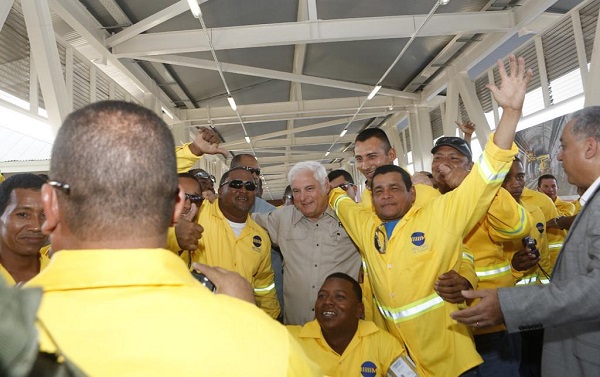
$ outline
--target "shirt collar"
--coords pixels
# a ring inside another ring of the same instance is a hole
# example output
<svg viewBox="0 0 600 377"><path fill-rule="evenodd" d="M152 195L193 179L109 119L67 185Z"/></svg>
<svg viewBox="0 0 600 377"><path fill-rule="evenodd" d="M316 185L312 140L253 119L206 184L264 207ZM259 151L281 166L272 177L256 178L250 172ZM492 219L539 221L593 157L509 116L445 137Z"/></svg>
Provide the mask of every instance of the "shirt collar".
<svg viewBox="0 0 600 377"><path fill-rule="evenodd" d="M301 221L304 218L311 222L313 221L309 219L304 216L300 210L299 210L294 206L289 206L292 207L292 223L295 225ZM333 211L329 205L328 205L323 213L319 218L320 219L326 216L328 216L338 221L334 211Z"/></svg>
<svg viewBox="0 0 600 377"><path fill-rule="evenodd" d="M299 336L301 338L307 338L324 339L321 330L320 325L316 319L305 324L300 331ZM359 320L358 328L354 336L363 337L376 332L380 329L371 321Z"/></svg>
<svg viewBox="0 0 600 377"><path fill-rule="evenodd" d="M598 188L600 185L600 176L596 178L596 179L588 189L581 195L580 202L582 208L591 197Z"/></svg>
<svg viewBox="0 0 600 377"><path fill-rule="evenodd" d="M195 285L197 283L187 269L183 261L174 254L164 249L103 249L99 250L64 250L54 253L47 267L39 274L27 283L28 286L43 286L45 291L52 291L106 287L139 286Z"/></svg>

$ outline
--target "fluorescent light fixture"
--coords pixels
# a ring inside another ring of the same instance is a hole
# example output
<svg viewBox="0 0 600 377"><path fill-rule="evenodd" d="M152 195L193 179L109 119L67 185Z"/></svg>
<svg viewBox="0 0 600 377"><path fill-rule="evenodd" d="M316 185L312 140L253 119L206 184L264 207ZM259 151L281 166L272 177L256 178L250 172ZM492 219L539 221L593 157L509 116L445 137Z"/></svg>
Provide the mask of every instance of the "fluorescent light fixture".
<svg viewBox="0 0 600 377"><path fill-rule="evenodd" d="M348 130L346 128L340 133L340 137L342 137L346 134Z"/></svg>
<svg viewBox="0 0 600 377"><path fill-rule="evenodd" d="M198 0L187 0L188 4L189 7L192 13L195 18L199 18L202 14L200 7L197 1Z"/></svg>
<svg viewBox="0 0 600 377"><path fill-rule="evenodd" d="M325 157L327 157L330 153L330 151L328 151L325 153Z"/></svg>
<svg viewBox="0 0 600 377"><path fill-rule="evenodd" d="M377 93L381 88L381 85L378 85L374 87L374 88L370 93L367 98L367 100L371 100Z"/></svg>
<svg viewBox="0 0 600 377"><path fill-rule="evenodd" d="M245 136L245 140L249 145L251 143L250 138L247 136Z"/></svg>
<svg viewBox="0 0 600 377"><path fill-rule="evenodd" d="M237 110L237 106L233 97L229 96L227 99L231 108L235 111Z"/></svg>
<svg viewBox="0 0 600 377"><path fill-rule="evenodd" d="M440 0L440 5L447 5L450 1L451 0Z"/></svg>

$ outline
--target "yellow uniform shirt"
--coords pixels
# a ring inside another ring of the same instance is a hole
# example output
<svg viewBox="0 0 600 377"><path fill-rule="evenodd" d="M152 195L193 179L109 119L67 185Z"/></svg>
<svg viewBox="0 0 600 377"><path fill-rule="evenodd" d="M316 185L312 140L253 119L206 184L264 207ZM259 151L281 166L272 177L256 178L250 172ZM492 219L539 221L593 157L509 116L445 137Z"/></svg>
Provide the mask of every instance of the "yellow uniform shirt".
<svg viewBox="0 0 600 377"><path fill-rule="evenodd" d="M562 200L558 197L557 196L554 202L554 203L557 209L559 216L571 216L575 214L575 206L573 203L564 201Z"/></svg>
<svg viewBox="0 0 600 377"><path fill-rule="evenodd" d="M176 156L176 160L178 173L183 173L187 172L191 169L195 162L201 158L200 156L197 156L192 153L189 146L192 143L187 143L182 145L175 148Z"/></svg>
<svg viewBox="0 0 600 377"><path fill-rule="evenodd" d="M580 198L579 198L573 202L574 206L575 206L575 210L574 215L578 214L581 210L582 206L581 205Z"/></svg>
<svg viewBox="0 0 600 377"><path fill-rule="evenodd" d="M7 286L13 286L17 284L17 283L9 272L0 264L0 275L5 281ZM47 251L48 247L46 246L40 250L40 255L39 259L40 263L40 271L44 270L48 264L50 260L47 255ZM46 250L46 252L42 251Z"/></svg>
<svg viewBox="0 0 600 377"><path fill-rule="evenodd" d="M224 268L238 273L249 281L253 288L257 305L274 318L278 317L280 310L274 283L274 274L271 263L271 242L266 231L257 224L248 216L246 224L239 237L235 236L228 221L219 208L219 198L213 203L204 200L199 213L198 222L205 229L199 242L199 247L192 255L192 261ZM168 248L175 252L180 251L172 228L169 232ZM183 252L182 257L189 258L189 252Z"/></svg>
<svg viewBox="0 0 600 377"><path fill-rule="evenodd" d="M54 350L54 344L48 340L46 328L62 351L90 376L299 376L322 376L317 365L310 361L295 339L280 325L251 304L223 295L216 295L201 286L187 271L180 259L165 249L143 249L115 250L65 250L56 252L47 268L26 285L43 287L44 293L38 316L44 326L39 328L41 350Z"/></svg>
<svg viewBox="0 0 600 377"><path fill-rule="evenodd" d="M392 362L399 356L407 352L398 340L386 331L379 328L373 322L360 320L356 333L341 356L331 348L324 338L317 320L313 320L302 326L287 326L288 330L299 342L308 356L319 365L325 374L330 377L352 377L357 376L385 377L388 369Z"/></svg>
<svg viewBox="0 0 600 377"><path fill-rule="evenodd" d="M521 200L525 205L530 205L539 207L543 214L546 222L559 216L558 210L551 199L546 194L525 188L522 195ZM566 236L567 232L566 230L554 229L547 229L548 248L550 261L550 271L546 270L550 275L551 273Z"/></svg>
<svg viewBox="0 0 600 377"><path fill-rule="evenodd" d="M387 244L386 253L380 253L375 246L374 237L382 221L371 211L358 206L340 190L336 189L330 193L330 202L344 226L361 251L369 269L372 286L380 311L384 314L388 331L406 344L408 352L417 365L425 371L425 375L438 376L457 376L481 363L483 359L477 354L469 329L451 319L450 313L459 309L457 305L445 302L434 292L434 283L439 275L460 264L462 256L462 240L484 215L503 181L518 150L514 144L510 151L500 150L490 138L484 152L462 184L455 190L432 200L424 207L413 206L399 222Z"/></svg>
<svg viewBox="0 0 600 377"><path fill-rule="evenodd" d="M0 183L4 181L5 179L5 178L1 172L0 174Z"/></svg>
<svg viewBox="0 0 600 377"><path fill-rule="evenodd" d="M522 277L523 273L512 269L511 262L513 253L505 252L503 243L513 241L520 244L522 238L530 234L532 224L532 220L527 211L515 201L509 192L504 189L500 188L486 214L463 240L473 253L476 273L478 278L478 284L476 289L491 289L514 286L517 280ZM502 331L506 329L504 325L485 328L473 328L473 334L478 335ZM474 300L471 305L475 304L480 300Z"/></svg>

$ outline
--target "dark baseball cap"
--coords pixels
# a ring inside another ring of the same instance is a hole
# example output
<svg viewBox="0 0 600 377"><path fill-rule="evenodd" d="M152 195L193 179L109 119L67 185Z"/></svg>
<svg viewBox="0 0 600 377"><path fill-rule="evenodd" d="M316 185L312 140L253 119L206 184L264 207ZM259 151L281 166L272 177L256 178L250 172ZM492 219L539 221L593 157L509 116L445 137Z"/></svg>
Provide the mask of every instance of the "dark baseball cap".
<svg viewBox="0 0 600 377"><path fill-rule="evenodd" d="M439 147L444 146L448 146L453 148L458 151L462 154L466 156L470 160L472 160L472 152L470 146L464 139L458 137L444 136L446 137L441 137L436 141L435 145L431 151L432 155L436 152Z"/></svg>

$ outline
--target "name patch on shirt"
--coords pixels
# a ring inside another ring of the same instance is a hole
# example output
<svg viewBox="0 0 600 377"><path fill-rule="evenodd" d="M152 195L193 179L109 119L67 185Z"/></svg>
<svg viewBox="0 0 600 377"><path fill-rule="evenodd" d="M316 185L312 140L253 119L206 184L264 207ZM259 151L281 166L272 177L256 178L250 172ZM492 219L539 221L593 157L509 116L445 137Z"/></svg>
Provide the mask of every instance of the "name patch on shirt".
<svg viewBox="0 0 600 377"><path fill-rule="evenodd" d="M260 248L262 245L262 240L260 236L256 235L253 238L253 250L259 252L260 252Z"/></svg>
<svg viewBox="0 0 600 377"><path fill-rule="evenodd" d="M376 375L377 368L376 364L370 361L365 361L361 366L361 376L366 377L375 377Z"/></svg>

